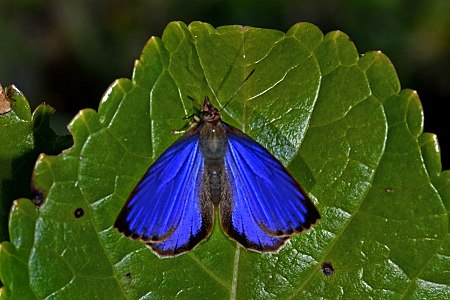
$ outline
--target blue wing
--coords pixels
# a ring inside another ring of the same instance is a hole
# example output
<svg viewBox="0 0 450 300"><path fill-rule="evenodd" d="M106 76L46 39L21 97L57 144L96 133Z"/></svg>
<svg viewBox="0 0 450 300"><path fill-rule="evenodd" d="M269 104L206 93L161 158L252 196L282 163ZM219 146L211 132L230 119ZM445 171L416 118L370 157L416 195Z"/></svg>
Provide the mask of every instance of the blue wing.
<svg viewBox="0 0 450 300"><path fill-rule="evenodd" d="M230 194L229 201L222 201L220 205L220 211L222 226L227 233L245 247L261 251L277 251L291 235L309 228L320 216L314 205L305 193L280 162L275 158L263 147L249 137L229 125L225 125L227 133L228 147L225 158L225 164L228 175Z"/></svg>
<svg viewBox="0 0 450 300"><path fill-rule="evenodd" d="M213 222L213 207L211 203L202 201L201 188L203 173L203 157L200 150L198 132L194 129L181 138L167 149L152 165L138 184L122 209L114 225L119 231L130 237L143 240L160 256L172 256L182 253L191 249L210 234Z"/></svg>

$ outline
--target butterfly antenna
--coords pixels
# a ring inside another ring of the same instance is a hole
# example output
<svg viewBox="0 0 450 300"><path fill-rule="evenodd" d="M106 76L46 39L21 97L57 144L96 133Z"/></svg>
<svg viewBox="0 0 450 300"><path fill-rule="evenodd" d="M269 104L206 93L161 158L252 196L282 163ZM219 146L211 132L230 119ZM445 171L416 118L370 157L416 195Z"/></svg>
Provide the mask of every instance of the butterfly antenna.
<svg viewBox="0 0 450 300"><path fill-rule="evenodd" d="M220 111L223 111L225 107L229 104L234 97L241 89L247 81L253 74L255 71L255 69L252 69L252 70L243 81L236 91L235 92L225 104L221 107Z"/></svg>

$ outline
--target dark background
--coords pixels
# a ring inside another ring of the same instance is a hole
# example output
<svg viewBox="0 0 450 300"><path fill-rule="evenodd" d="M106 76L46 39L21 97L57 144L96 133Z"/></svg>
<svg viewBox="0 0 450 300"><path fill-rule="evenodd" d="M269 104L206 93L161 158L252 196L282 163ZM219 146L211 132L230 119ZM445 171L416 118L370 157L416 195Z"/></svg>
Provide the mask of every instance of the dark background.
<svg viewBox="0 0 450 300"><path fill-rule="evenodd" d="M169 21L180 20L186 23L197 20L207 22L215 26L238 24L276 29L285 31L297 22L304 21L314 23L325 33L334 30L340 30L348 34L361 53L373 50L381 50L391 59L398 73L402 87L417 90L423 104L425 117L425 131L437 134L441 145L443 168L450 169L450 139L446 131L449 124L446 102L450 100L450 0L370 0L262 1L222 0L199 1L166 0L143 1L90 1L86 0L70 1L44 0L0 0L0 82L3 86L14 84L27 96L33 108L43 101L58 109L52 124L57 132L64 133L66 124L80 109L88 107L96 108L103 93L114 80L121 77L131 77L134 60L138 58L147 40L152 36L161 36L163 30Z"/></svg>

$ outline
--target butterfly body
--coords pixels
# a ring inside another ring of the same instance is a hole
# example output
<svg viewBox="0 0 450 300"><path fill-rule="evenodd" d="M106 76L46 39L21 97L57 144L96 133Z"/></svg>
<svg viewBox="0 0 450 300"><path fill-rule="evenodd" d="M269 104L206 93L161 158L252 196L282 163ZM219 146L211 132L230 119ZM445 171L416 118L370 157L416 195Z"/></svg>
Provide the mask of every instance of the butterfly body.
<svg viewBox="0 0 450 300"><path fill-rule="evenodd" d="M221 199L227 194L227 188L225 166L224 159L227 148L227 139L225 129L220 120L215 121L210 123L200 123L198 128L199 132L199 142L204 161L204 175L206 179L204 179L204 188L210 195L210 199L216 207L220 203Z"/></svg>
<svg viewBox="0 0 450 300"><path fill-rule="evenodd" d="M156 253L161 257L178 255L190 250L210 235L214 222L214 209L218 209L220 222L225 233L248 249L265 252L274 252L281 248L292 235L310 227L320 216L314 205L299 185L276 158L271 155L265 148L237 129L222 121L219 112L206 97L202 112L194 126L160 156L149 169L131 194L116 220L114 226L126 236L143 240Z"/></svg>

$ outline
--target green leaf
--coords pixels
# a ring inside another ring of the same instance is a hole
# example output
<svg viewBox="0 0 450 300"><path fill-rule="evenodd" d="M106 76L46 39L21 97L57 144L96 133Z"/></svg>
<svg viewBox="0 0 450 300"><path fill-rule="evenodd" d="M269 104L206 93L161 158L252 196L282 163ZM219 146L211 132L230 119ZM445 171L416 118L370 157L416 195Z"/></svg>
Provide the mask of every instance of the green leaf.
<svg viewBox="0 0 450 300"><path fill-rule="evenodd" d="M29 105L23 94L12 85L3 90L0 85L0 167L0 241L8 240L8 216L13 200L22 197L32 197L30 182L34 164L38 156L41 152L52 154L57 154L62 150L70 146L72 142L69 136L58 137L49 126L49 120L55 109L44 103L38 106L32 116Z"/></svg>
<svg viewBox="0 0 450 300"><path fill-rule="evenodd" d="M389 60L381 52L369 52L360 57L355 47L343 32L332 32L324 36L315 26L305 23L296 24L285 34L279 31L238 26L224 26L216 29L205 23L195 22L187 26L179 21L168 25L161 39L151 37L136 65L132 80L119 79L106 91L97 112L89 109L81 111L68 127L74 138L74 146L58 156L40 156L34 172L35 187L45 195L44 204L36 210L28 199L15 201L10 221L11 243L2 242L0 252L0 277L4 284L2 296L26 296L30 298L83 298L174 299L230 299L405 298L448 298L450 294L450 242L448 221L450 202L450 172L442 172L436 136L422 133L423 116L419 98L413 90L401 90L395 71ZM211 237L189 253L171 259L160 259L140 242L126 239L111 227L130 192L150 165L178 137L168 132L188 125L183 117L191 114L206 95L218 109L228 104L221 113L225 121L241 129L268 149L285 164L313 198L323 218L312 230L294 237L278 254L260 254L240 248L223 234L217 224ZM254 70L253 75L244 83L244 79ZM194 104L188 97L200 100Z"/></svg>

